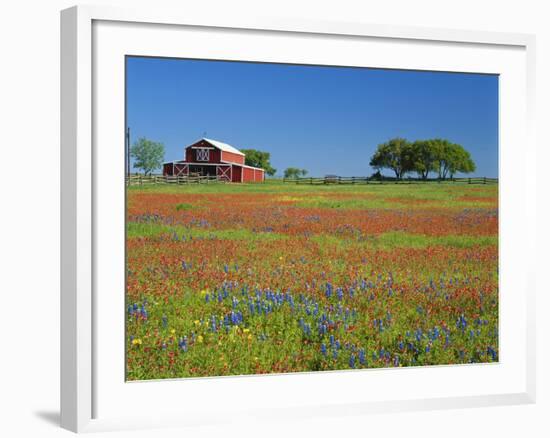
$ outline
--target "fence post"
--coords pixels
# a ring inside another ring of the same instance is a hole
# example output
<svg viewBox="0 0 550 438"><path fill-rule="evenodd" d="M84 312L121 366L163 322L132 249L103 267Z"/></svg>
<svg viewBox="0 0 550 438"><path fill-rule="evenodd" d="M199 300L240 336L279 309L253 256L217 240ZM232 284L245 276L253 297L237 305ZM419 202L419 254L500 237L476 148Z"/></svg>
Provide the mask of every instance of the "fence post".
<svg viewBox="0 0 550 438"><path fill-rule="evenodd" d="M468 184L471 184L471 178L468 178Z"/></svg>
<svg viewBox="0 0 550 438"><path fill-rule="evenodd" d="M486 184L486 177L483 178L484 182L482 183Z"/></svg>

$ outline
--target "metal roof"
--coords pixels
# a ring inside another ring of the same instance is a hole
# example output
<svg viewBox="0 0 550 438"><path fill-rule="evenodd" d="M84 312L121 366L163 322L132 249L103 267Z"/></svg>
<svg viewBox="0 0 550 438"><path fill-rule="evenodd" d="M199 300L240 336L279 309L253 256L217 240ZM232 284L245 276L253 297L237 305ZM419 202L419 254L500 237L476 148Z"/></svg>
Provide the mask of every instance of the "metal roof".
<svg viewBox="0 0 550 438"><path fill-rule="evenodd" d="M239 150L232 146L228 144L219 141L206 138L201 139L211 144L221 150L224 151L240 155L245 156L245 154L239 151Z"/></svg>

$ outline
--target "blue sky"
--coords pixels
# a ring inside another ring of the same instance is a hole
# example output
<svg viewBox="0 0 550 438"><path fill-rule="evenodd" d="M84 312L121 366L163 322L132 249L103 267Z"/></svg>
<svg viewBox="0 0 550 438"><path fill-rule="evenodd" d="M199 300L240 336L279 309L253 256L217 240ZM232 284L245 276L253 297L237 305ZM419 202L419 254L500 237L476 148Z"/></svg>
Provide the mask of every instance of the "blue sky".
<svg viewBox="0 0 550 438"><path fill-rule="evenodd" d="M127 61L127 121L134 142L139 136L163 142L166 150L165 161L183 159L184 147L203 136L226 142L238 148L253 148L271 152L271 164L282 174L286 167L306 168L313 177L331 174L346 176L368 176L373 172L368 163L378 144L397 136L412 140L441 137L463 145L471 154L477 166L476 176L498 177L498 77L489 75L334 67L129 57Z"/></svg>

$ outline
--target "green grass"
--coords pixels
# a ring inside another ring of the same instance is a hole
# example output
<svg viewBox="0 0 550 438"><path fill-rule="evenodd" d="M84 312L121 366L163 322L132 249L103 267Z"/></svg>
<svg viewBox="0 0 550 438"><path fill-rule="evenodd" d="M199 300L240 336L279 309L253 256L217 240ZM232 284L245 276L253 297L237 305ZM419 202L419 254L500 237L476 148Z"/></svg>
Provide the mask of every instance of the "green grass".
<svg viewBox="0 0 550 438"><path fill-rule="evenodd" d="M381 234L364 237L360 240L347 237L344 238L329 234L323 234L314 236L309 239L323 246L330 245L346 246L351 243L355 244L360 243L362 247L384 249L390 249L402 247L417 248L424 248L432 246L446 246L456 248L469 248L475 246L498 245L498 236L490 236L453 235L437 236L400 232L389 232ZM149 238L164 235L170 237L176 236L180 238L234 240L251 242L281 240L287 239L291 237L281 233L269 232L255 232L245 229L210 230L192 227L161 225L163 224L129 222L127 228L127 238L134 238L140 237Z"/></svg>
<svg viewBox="0 0 550 438"><path fill-rule="evenodd" d="M296 202L295 206L304 207L311 207L325 209L356 209L360 210L377 209L388 209L395 210L410 209L414 210L419 209L436 209L457 210L471 208L474 202L462 200L461 201L451 198L436 200L430 200L426 198L429 202L421 202L413 203L405 202L411 199L418 199L419 201L424 198L403 197L387 199L378 194L378 197L370 199L330 199L318 197L306 197ZM493 202L475 201L476 208L483 209L489 209L495 206ZM399 202L402 198L403 202Z"/></svg>
<svg viewBox="0 0 550 438"><path fill-rule="evenodd" d="M336 236L324 234L312 237L311 240L323 246L327 246L334 245L342 247L359 242L363 247L390 250L396 248L425 248L435 246L440 246L456 248L470 248L476 246L489 246L498 244L498 236L492 236L449 235L441 236L430 236L426 235L401 232L389 232L361 238L361 240L350 238L340 238Z"/></svg>
<svg viewBox="0 0 550 438"><path fill-rule="evenodd" d="M127 225L127 238L134 238L140 237L149 238L164 235L172 237L175 233L180 240L183 237L197 239L212 239L231 240L254 241L267 241L283 239L288 239L287 235L270 232L255 232L245 229L235 229L213 230L194 227L176 226L171 226L153 223L145 223L129 222Z"/></svg>
<svg viewBox="0 0 550 438"><path fill-rule="evenodd" d="M156 185L130 186L128 190L144 193L203 194L255 194L259 193L277 195L293 198L297 206L328 208L360 209L371 208L393 209L406 207L414 209L419 208L433 208L462 209L474 206L478 208L490 208L495 204L490 201L459 199L470 196L498 199L498 185L470 185L459 183L437 183L433 182L417 184L345 185L330 184L326 185L316 185L284 183L280 180L272 179L262 183L238 184L227 184L217 183L205 184L171 185L160 184ZM346 197L339 199L333 197L340 194ZM186 210L193 208L181 207ZM418 205L413 202L419 200Z"/></svg>
<svg viewBox="0 0 550 438"><path fill-rule="evenodd" d="M188 203L181 203L176 205L176 211L185 211L193 209L197 207L193 205Z"/></svg>

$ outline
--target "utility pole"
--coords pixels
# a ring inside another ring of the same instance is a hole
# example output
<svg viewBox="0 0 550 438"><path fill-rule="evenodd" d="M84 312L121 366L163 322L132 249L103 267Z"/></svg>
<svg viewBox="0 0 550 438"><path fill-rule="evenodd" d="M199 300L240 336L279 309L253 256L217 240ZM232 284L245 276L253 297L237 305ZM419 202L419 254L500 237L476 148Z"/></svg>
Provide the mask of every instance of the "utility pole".
<svg viewBox="0 0 550 438"><path fill-rule="evenodd" d="M131 128L127 127L126 139L127 147L126 156L127 154L127 174L128 182L129 184L130 176L130 129Z"/></svg>

